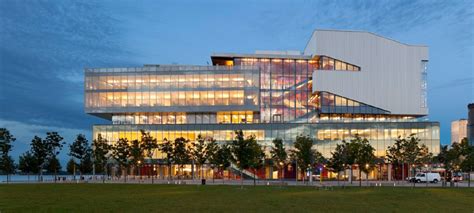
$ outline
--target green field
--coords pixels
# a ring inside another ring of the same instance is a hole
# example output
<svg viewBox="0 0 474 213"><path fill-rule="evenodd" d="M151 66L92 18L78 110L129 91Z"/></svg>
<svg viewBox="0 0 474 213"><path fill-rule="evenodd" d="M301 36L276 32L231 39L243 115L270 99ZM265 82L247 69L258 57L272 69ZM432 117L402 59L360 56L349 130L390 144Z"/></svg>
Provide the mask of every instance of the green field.
<svg viewBox="0 0 474 213"><path fill-rule="evenodd" d="M326 191L308 187L289 187L247 186L241 190L239 186L153 185L113 184L20 184L12 185L0 184L0 212L69 212L136 212L140 211L153 212L282 212L355 212L474 212L474 189L462 188L451 189L447 188L353 188L337 189Z"/></svg>

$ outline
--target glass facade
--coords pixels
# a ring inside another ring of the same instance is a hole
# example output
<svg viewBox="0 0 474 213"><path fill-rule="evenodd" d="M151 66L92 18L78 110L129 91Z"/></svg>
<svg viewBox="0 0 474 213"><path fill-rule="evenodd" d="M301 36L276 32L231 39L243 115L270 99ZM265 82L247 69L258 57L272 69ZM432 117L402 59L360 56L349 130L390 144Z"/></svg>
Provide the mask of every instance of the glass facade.
<svg viewBox="0 0 474 213"><path fill-rule="evenodd" d="M234 58L234 65L251 66L257 66L260 70L260 103L261 101L260 118L261 122L266 123L308 122L308 113L311 112L311 107L309 104L309 99L311 95L311 86L312 70L315 69L316 61L305 59L263 58Z"/></svg>
<svg viewBox="0 0 474 213"><path fill-rule="evenodd" d="M149 112L179 112L233 110L259 110L259 70L254 67L244 67L236 66L232 67L180 66L149 66L142 68L87 69L85 75L85 104L86 112L93 113Z"/></svg>
<svg viewBox="0 0 474 213"><path fill-rule="evenodd" d="M338 123L298 124L294 123L266 124L212 124L192 125L188 124L178 125L98 125L94 126L94 139L99 133L110 141L116 141L120 138L138 139L140 136L140 128L149 131L161 143L164 139L173 140L178 137L182 137L194 140L200 134L205 137L209 136L215 139L219 142L228 142L232 140L234 136L234 130L242 129L245 135L253 134L264 147L270 147L273 139L279 137L290 147L293 143L299 134L308 135L314 138L315 143L314 147L326 157L330 157L331 153L335 148L337 143L339 143L343 140L350 140L356 133L368 139L376 151L376 156L384 156L387 147L393 145L394 141L398 136L405 137L411 134L416 134L421 139L421 143L427 145L431 152L435 153L439 153L439 124L431 122L362 122L358 123ZM156 157L160 158L161 154L157 152Z"/></svg>
<svg viewBox="0 0 474 213"><path fill-rule="evenodd" d="M135 68L106 68L85 70L85 109L87 113L111 120L112 125L94 125L94 139L100 134L113 143L120 138L139 139L141 129L149 131L161 143L164 139L173 140L180 136L194 141L199 134L214 137L219 143L233 140L235 130L242 129L246 135L254 134L258 141L269 151L274 138L280 137L290 149L298 134L308 135L315 140L314 148L329 157L337 144L358 134L368 139L376 151L376 155L383 156L388 146L392 145L396 138L416 134L421 140L435 154L439 152L439 123L429 122L418 117L407 115L393 115L388 111L325 91L312 92L312 74L314 70L361 71L361 67L326 56L300 57L274 56L257 55L241 57L233 56L212 58L214 66L147 65ZM162 158L161 153L156 152L155 158Z"/></svg>

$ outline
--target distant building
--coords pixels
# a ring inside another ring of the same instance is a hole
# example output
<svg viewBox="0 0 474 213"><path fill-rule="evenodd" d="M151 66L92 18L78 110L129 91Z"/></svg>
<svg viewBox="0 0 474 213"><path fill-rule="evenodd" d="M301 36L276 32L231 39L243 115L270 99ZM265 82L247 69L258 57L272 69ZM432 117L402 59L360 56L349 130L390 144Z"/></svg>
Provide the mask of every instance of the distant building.
<svg viewBox="0 0 474 213"><path fill-rule="evenodd" d="M463 138L467 137L467 125L468 121L465 119L461 119L459 120L453 121L451 124L451 144L455 143L453 142L458 142L459 144Z"/></svg>
<svg viewBox="0 0 474 213"><path fill-rule="evenodd" d="M474 103L470 103L469 105L468 103L468 114L467 131L467 137L471 146L474 146Z"/></svg>

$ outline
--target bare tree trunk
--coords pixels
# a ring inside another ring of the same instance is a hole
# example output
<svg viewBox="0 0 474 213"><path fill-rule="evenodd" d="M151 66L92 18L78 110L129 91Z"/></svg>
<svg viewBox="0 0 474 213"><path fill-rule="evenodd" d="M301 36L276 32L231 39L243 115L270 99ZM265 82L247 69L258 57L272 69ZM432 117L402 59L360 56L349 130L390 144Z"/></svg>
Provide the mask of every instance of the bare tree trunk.
<svg viewBox="0 0 474 213"><path fill-rule="evenodd" d="M366 182L367 186L369 186L368 179L368 174L369 172L367 170L366 175Z"/></svg>
<svg viewBox="0 0 474 213"><path fill-rule="evenodd" d="M105 180L107 172L107 167L105 164L103 167L103 175L101 176L103 176L102 180L103 179L102 181L104 185L105 181Z"/></svg>
<svg viewBox="0 0 474 213"><path fill-rule="evenodd" d="M254 167L253 171L254 169L254 178L253 183L254 181L254 188L256 185L256 170Z"/></svg>
<svg viewBox="0 0 474 213"><path fill-rule="evenodd" d="M340 186L340 181L339 183L340 179L340 171L338 171L337 176L337 185Z"/></svg>
<svg viewBox="0 0 474 213"><path fill-rule="evenodd" d="M405 181L404 168L404 162L402 162L402 181Z"/></svg>
<svg viewBox="0 0 474 213"><path fill-rule="evenodd" d="M243 189L243 173L242 169L240 169L240 173L241 183L241 189Z"/></svg>
<svg viewBox="0 0 474 213"><path fill-rule="evenodd" d="M361 187L362 178L361 175L361 170L360 165L358 169L359 173L359 187Z"/></svg>
<svg viewBox="0 0 474 213"><path fill-rule="evenodd" d="M283 186L283 182L284 174L283 176L284 169L282 168L284 167L280 168L281 172L280 177L281 181L280 188Z"/></svg>
<svg viewBox="0 0 474 213"><path fill-rule="evenodd" d="M350 175L349 180L350 178L350 183L352 186L353 180L353 165L351 165L350 171Z"/></svg>

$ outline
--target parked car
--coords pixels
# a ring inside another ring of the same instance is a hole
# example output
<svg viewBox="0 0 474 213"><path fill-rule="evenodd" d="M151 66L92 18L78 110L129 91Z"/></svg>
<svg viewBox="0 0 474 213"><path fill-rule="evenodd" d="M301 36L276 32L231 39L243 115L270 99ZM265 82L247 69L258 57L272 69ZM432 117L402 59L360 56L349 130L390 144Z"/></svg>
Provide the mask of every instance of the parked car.
<svg viewBox="0 0 474 213"><path fill-rule="evenodd" d="M453 179L454 182L459 182L463 180L463 176L460 174L454 174Z"/></svg>
<svg viewBox="0 0 474 213"><path fill-rule="evenodd" d="M416 182L421 183L419 182L424 182L428 181L429 182L436 183L440 181L441 179L441 177L439 173L435 173L431 172L433 173L419 173L414 177L409 177L406 179L410 182Z"/></svg>

